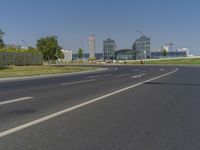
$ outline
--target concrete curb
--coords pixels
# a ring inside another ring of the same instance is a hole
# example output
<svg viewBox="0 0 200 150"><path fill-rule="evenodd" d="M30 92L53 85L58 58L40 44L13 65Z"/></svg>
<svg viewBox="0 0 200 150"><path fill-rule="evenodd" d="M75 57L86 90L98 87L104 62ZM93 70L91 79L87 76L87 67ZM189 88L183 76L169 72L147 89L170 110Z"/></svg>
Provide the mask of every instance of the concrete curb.
<svg viewBox="0 0 200 150"><path fill-rule="evenodd" d="M95 70L85 71L79 72L69 73L53 74L44 75L34 76L17 77L1 78L0 77L0 82L14 81L27 80L42 79L47 78L58 77L62 77L71 75L75 75L88 73L92 73L104 71L108 70L108 68L99 68Z"/></svg>

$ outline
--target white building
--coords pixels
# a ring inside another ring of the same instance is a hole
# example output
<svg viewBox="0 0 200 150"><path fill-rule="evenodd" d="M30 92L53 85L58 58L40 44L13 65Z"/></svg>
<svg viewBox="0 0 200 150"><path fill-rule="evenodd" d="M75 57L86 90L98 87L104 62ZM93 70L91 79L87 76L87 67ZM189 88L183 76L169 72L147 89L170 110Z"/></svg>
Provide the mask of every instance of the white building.
<svg viewBox="0 0 200 150"><path fill-rule="evenodd" d="M63 50L61 50L64 54L64 59L62 59L66 62L68 62L72 61L72 51L68 50L61 49Z"/></svg>
<svg viewBox="0 0 200 150"><path fill-rule="evenodd" d="M89 38L89 58L95 58L95 43L96 39L94 35L90 35Z"/></svg>

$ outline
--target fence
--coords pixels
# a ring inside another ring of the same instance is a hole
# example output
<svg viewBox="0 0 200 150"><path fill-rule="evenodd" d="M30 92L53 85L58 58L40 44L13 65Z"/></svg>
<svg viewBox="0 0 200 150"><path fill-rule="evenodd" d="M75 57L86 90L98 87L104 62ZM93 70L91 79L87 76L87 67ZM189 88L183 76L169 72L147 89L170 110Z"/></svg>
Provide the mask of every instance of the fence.
<svg viewBox="0 0 200 150"><path fill-rule="evenodd" d="M38 53L24 52L0 52L0 66L4 66L15 65L19 66L26 65L42 65L43 63L43 55Z"/></svg>

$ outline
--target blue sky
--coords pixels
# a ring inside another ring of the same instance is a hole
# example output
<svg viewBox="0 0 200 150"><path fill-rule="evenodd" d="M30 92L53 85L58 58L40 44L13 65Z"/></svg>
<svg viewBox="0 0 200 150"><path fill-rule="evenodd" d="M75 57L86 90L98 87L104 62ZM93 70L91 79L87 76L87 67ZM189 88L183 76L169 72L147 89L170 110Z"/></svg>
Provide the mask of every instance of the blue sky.
<svg viewBox="0 0 200 150"><path fill-rule="evenodd" d="M91 34L95 34L97 39L97 51L102 52L102 41L107 38L111 38L116 41L118 49L125 48L131 48L132 44L141 35L135 31L139 30L143 31L146 35L152 38L152 49L159 49L163 44L171 42L175 43L174 48L179 48L186 47L190 49L192 54L200 54L200 0L1 0L0 19L0 28L7 33L6 34L4 39L6 43L19 44L23 44L22 40L26 40L29 45L34 46L37 40L41 37L52 35L58 36L59 43L63 48L72 50L75 52L81 45L80 38L82 38L84 42L84 47L87 53L88 45L88 36Z"/></svg>

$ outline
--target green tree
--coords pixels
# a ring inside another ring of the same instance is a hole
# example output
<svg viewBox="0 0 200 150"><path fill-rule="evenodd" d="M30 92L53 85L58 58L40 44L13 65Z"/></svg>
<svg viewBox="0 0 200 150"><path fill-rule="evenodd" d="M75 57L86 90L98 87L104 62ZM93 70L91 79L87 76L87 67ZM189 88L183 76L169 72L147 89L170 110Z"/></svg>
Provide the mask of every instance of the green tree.
<svg viewBox="0 0 200 150"><path fill-rule="evenodd" d="M5 46L3 40L3 36L5 35L5 31L4 33L0 28L0 48L3 48Z"/></svg>
<svg viewBox="0 0 200 150"><path fill-rule="evenodd" d="M77 54L79 59L83 58L83 49L79 48Z"/></svg>
<svg viewBox="0 0 200 150"><path fill-rule="evenodd" d="M50 63L50 60L56 60L62 56L62 52L61 49L63 49L59 46L58 41L56 36L48 36L44 38L40 38L37 42L36 46L39 51L42 52L45 61L49 61L47 62Z"/></svg>
<svg viewBox="0 0 200 150"><path fill-rule="evenodd" d="M64 59L64 53L60 50L56 52L56 58L59 59L57 58Z"/></svg>
<svg viewBox="0 0 200 150"><path fill-rule="evenodd" d="M164 57L167 56L168 53L166 49L165 48L162 52L162 54Z"/></svg>

